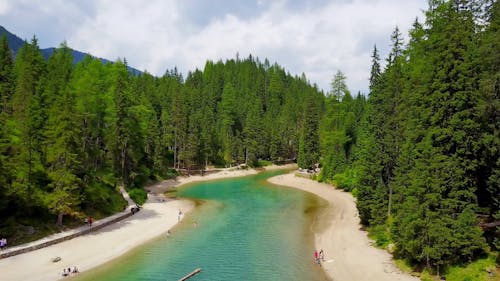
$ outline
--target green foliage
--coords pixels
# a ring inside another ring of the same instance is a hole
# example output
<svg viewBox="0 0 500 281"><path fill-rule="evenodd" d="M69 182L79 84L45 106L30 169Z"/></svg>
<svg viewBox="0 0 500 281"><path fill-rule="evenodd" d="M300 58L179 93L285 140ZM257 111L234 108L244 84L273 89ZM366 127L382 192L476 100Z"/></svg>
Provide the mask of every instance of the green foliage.
<svg viewBox="0 0 500 281"><path fill-rule="evenodd" d="M462 281L466 280L481 281L489 281L498 280L500 272L496 269L495 256L491 254L486 257L481 258L476 260L465 266L453 266L447 269L443 275L445 276L447 281Z"/></svg>
<svg viewBox="0 0 500 281"><path fill-rule="evenodd" d="M346 191L352 191L357 184L358 177L355 172L355 171L349 168L348 168L342 173L334 175L331 181L334 185Z"/></svg>
<svg viewBox="0 0 500 281"><path fill-rule="evenodd" d="M147 193L142 189L136 188L134 188L127 191L131 199L136 203L140 205L144 204L146 202L147 198Z"/></svg>
<svg viewBox="0 0 500 281"><path fill-rule="evenodd" d="M405 48L400 31L396 28L391 36L392 44L385 68L381 69L380 60L376 46L373 51L370 81L370 93L367 102L357 104L346 94L344 99L335 98L327 99L325 111L320 126L321 159L322 167L320 180L334 183L344 189L356 191L357 205L362 223L369 226L378 245L385 245L390 237L395 245L395 255L419 267L426 267L429 272L440 273L454 265L470 262L480 257L488 249L487 240L493 247L498 240L494 231L483 232L479 226L478 212L489 221L494 221L500 209L499 160L500 153L499 119L500 81L499 76L499 3L495 0L488 8L486 20L483 13L476 9L483 1L430 1L431 8L426 14L425 25L416 21L410 31L409 41Z"/></svg>
<svg viewBox="0 0 500 281"><path fill-rule="evenodd" d="M299 145L299 152L297 162L299 167L308 169L313 167L319 159L319 132L318 132L320 112L318 106L317 101L312 95L307 98L306 108L305 108L304 121L302 125L302 130Z"/></svg>
<svg viewBox="0 0 500 281"><path fill-rule="evenodd" d="M371 239L375 240L377 247L383 248L387 248L387 247L391 241L390 238L390 234L387 227L382 225L377 225L373 227L368 228L369 236Z"/></svg>
<svg viewBox="0 0 500 281"><path fill-rule="evenodd" d="M272 162L270 161L260 159L259 161L258 159L257 165L254 167L260 167L271 166L272 164Z"/></svg>
<svg viewBox="0 0 500 281"><path fill-rule="evenodd" d="M298 159L300 137L310 144L302 157L312 155L308 162L318 162L317 127L322 111L323 96L315 86L311 86L305 77L293 77L276 64L272 66L253 59L207 62L204 71L197 70L189 73L185 80L176 69L169 70L161 77L155 77L147 73L131 75L124 61L104 64L98 59L88 56L74 66L70 49L63 43L46 62L40 52L36 38L22 47L14 60L5 38L0 40L0 167L0 221L34 217L43 213L43 220L57 221L58 226L71 224L88 214L97 218L122 210L126 203L115 187L121 185L131 190L131 195L136 202L143 203L147 197L142 187L149 182L177 176L177 169L200 170L210 165L227 166L245 163L251 166L259 166L259 158L269 162ZM304 108L314 110L306 130Z"/></svg>
<svg viewBox="0 0 500 281"><path fill-rule="evenodd" d="M127 203L123 197L113 186L105 184L99 183L92 183L85 187L83 195L84 199L82 205L82 212L86 214L86 215L90 215L97 219L110 215L123 210L126 207Z"/></svg>

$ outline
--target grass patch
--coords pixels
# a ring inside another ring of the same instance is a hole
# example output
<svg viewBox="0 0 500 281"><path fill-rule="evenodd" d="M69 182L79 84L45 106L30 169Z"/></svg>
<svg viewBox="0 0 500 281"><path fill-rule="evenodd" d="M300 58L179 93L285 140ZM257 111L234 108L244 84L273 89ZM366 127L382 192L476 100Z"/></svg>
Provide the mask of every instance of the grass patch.
<svg viewBox="0 0 500 281"><path fill-rule="evenodd" d="M402 259L394 259L394 262L397 267L402 271L409 274L415 273L414 272L412 267L406 260Z"/></svg>
<svg viewBox="0 0 500 281"><path fill-rule="evenodd" d="M465 266L457 266L449 267L446 271L445 277L447 281L489 281L500 280L499 272L496 266L496 254L490 253L487 257L481 258L470 263Z"/></svg>
<svg viewBox="0 0 500 281"><path fill-rule="evenodd" d="M272 162L267 160L258 160L255 166L257 168L261 167L270 166L272 165Z"/></svg>

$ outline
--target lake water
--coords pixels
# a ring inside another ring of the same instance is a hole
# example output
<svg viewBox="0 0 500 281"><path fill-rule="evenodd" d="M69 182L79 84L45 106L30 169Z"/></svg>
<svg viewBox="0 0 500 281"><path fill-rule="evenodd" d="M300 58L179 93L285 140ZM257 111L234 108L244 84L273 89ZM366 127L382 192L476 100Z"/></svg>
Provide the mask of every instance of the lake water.
<svg viewBox="0 0 500 281"><path fill-rule="evenodd" d="M267 172L253 176L215 181L192 184L179 189L177 196L195 200L199 205L193 212L187 215L184 221L173 230L170 236L164 235L103 266L78 276L75 280L137 281L142 280L177 280L197 268L202 268L202 272L190 279L194 281L209 280L220 281L249 280L265 280L310 281L328 280L323 271L313 263L314 246L312 229L314 218L320 208L324 207L327 203L318 197L295 189L279 187L267 183L265 179L282 172Z"/></svg>

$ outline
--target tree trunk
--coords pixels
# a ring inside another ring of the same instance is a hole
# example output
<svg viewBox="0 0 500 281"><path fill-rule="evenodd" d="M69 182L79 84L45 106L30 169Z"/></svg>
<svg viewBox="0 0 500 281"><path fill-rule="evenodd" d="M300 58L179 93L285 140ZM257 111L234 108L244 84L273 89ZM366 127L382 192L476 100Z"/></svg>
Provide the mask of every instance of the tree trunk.
<svg viewBox="0 0 500 281"><path fill-rule="evenodd" d="M61 227L64 225L62 224L63 218L64 213L63 215L63 213L59 213L57 217L57 226Z"/></svg>

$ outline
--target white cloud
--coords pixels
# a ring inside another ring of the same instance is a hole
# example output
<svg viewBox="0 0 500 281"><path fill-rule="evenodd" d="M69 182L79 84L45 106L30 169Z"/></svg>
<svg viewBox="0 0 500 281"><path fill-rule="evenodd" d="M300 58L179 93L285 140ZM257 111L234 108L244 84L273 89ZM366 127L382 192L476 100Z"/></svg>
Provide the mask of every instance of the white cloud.
<svg viewBox="0 0 500 281"><path fill-rule="evenodd" d="M9 10L9 4L7 0L0 0L0 15L2 15L6 14Z"/></svg>
<svg viewBox="0 0 500 281"><path fill-rule="evenodd" d="M310 81L328 91L331 79L337 70L342 70L348 78L348 85L352 91L367 91L371 51L374 43L385 54L389 48L391 32L397 24L404 34L420 11L426 7L425 0L375 0L329 1L311 0L306 3L281 0L272 2L256 1L253 6L249 4L245 6L237 2L214 2L210 15L200 13L199 9L190 13L196 5L195 0L188 1L162 0L140 1L131 0L121 1L104 0L79 2L53 0L44 2L37 10L32 8L32 13L53 19L65 28L60 27L59 42L66 39L71 47L113 60L119 57L126 57L130 65L161 76L166 69L176 66L183 72L203 67L207 59L213 60L233 58L237 52L243 58L250 54L263 60L266 56L271 62L276 61L292 73L299 75L304 72ZM48 31L51 37L58 33ZM55 29L49 23L47 29ZM41 39L45 35L36 33Z"/></svg>

